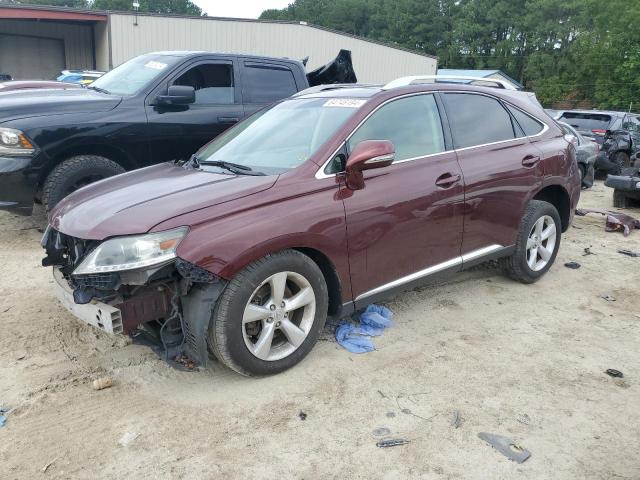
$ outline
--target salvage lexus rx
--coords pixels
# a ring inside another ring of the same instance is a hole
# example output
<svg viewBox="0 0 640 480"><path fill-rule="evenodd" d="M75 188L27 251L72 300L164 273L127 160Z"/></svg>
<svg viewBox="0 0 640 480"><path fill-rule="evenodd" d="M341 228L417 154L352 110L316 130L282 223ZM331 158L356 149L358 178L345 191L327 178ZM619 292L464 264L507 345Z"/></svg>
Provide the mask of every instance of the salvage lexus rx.
<svg viewBox="0 0 640 480"><path fill-rule="evenodd" d="M510 277L527 284L536 281L552 267L563 233L571 223L581 188L574 147L564 138L562 130L523 92L482 86L442 83L407 77L383 86L315 86L249 117L198 151L189 161L162 164L99 181L68 196L52 212L42 243L47 253L42 265L53 265L58 295L67 308L85 321L110 332L135 335L151 331L171 355L182 353L202 365L210 352L229 368L246 375L277 374L301 361L315 344L328 316L345 315L395 293L496 258Z"/></svg>

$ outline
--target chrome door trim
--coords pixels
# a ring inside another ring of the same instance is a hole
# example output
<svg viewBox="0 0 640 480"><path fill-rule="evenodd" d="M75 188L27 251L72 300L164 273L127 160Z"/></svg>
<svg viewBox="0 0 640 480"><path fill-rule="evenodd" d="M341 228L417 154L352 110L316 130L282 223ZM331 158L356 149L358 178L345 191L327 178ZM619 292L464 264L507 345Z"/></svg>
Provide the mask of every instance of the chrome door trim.
<svg viewBox="0 0 640 480"><path fill-rule="evenodd" d="M439 272L459 265L463 265L463 263L483 257L504 248L502 245L494 244L468 253L413 273L377 287L371 290L365 292L357 296L354 300L355 302L390 289L403 285L412 281L432 275Z"/></svg>

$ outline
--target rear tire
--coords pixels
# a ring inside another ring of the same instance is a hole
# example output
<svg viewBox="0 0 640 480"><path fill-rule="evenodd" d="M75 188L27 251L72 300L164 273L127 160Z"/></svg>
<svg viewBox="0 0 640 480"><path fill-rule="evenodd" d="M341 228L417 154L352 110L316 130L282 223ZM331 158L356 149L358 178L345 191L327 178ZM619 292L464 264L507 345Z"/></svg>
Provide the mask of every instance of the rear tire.
<svg viewBox="0 0 640 480"><path fill-rule="evenodd" d="M231 369L245 376L259 376L279 373L299 363L313 348L325 324L328 307L328 295L326 282L320 269L309 257L295 250L285 250L264 257L254 262L238 273L228 284L215 305L208 332L208 345L217 359ZM305 295L298 296L297 308L293 307L296 293ZM283 285L280 295L277 284Z"/></svg>
<svg viewBox="0 0 640 480"><path fill-rule="evenodd" d="M47 211L51 211L62 199L74 191L88 184L125 172L124 168L115 162L107 158L95 155L77 155L63 161L53 169L46 179L43 186L42 201Z"/></svg>
<svg viewBox="0 0 640 480"><path fill-rule="evenodd" d="M534 283L545 274L554 263L560 245L561 233L561 220L555 207L548 202L537 200L532 200L527 207L521 221L514 252L510 257L505 258L500 261L502 267L507 275L514 280L527 284Z"/></svg>
<svg viewBox="0 0 640 480"><path fill-rule="evenodd" d="M614 189L613 196L613 206L616 208L628 208L629 205L628 198L624 192L616 189Z"/></svg>
<svg viewBox="0 0 640 480"><path fill-rule="evenodd" d="M624 151L619 151L613 156L612 161L616 166L616 171L611 173L619 174L622 170L631 166L630 156Z"/></svg>

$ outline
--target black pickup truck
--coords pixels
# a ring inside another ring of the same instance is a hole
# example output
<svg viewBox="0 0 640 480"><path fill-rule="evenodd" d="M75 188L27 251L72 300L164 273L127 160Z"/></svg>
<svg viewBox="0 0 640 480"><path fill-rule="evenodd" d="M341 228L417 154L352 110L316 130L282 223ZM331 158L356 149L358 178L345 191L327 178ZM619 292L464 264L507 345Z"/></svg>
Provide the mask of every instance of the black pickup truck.
<svg viewBox="0 0 640 480"><path fill-rule="evenodd" d="M200 52L163 52L146 54L130 60L104 75L87 88L64 90L43 89L0 93L0 208L25 215L32 214L34 201L43 203L48 210L68 194L85 185L122 172L170 160L187 158L231 125L271 103L314 85L356 82L349 51L342 50L334 61L307 74L302 62L288 59Z"/></svg>

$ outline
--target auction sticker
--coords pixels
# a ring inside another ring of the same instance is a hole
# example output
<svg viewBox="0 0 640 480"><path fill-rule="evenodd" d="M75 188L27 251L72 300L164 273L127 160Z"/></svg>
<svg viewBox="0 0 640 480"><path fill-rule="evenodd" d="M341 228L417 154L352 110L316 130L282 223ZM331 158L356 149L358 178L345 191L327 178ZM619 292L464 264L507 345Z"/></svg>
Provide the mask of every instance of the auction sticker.
<svg viewBox="0 0 640 480"><path fill-rule="evenodd" d="M157 70L161 70L167 67L167 64L165 63L154 61L148 61L144 66L148 68L156 69Z"/></svg>
<svg viewBox="0 0 640 480"><path fill-rule="evenodd" d="M323 104L323 107L333 107L354 108L358 108L362 106L367 100L359 99L338 98L336 99L331 99L327 101Z"/></svg>

